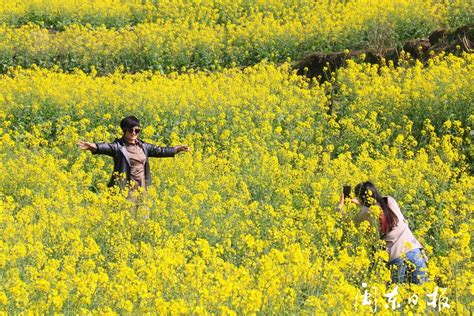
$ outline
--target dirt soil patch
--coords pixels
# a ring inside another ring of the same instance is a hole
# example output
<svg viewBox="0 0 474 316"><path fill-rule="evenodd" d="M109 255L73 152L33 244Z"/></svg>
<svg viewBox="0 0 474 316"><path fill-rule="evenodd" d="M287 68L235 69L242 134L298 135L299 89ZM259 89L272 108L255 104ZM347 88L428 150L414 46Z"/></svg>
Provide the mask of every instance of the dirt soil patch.
<svg viewBox="0 0 474 316"><path fill-rule="evenodd" d="M305 75L311 78L316 77L320 83L324 82L330 78L332 72L345 65L348 59L353 59L373 64L381 64L385 61L392 61L395 67L399 65L402 52L409 53L411 57L425 63L434 56L444 51L444 52L459 55L463 52L473 53L474 31L474 23L460 27L453 31L443 29L437 30L431 33L428 39L418 39L407 41L401 46L378 51L371 49L361 50L350 52L338 52L326 53L318 52L308 55L294 65L298 75Z"/></svg>

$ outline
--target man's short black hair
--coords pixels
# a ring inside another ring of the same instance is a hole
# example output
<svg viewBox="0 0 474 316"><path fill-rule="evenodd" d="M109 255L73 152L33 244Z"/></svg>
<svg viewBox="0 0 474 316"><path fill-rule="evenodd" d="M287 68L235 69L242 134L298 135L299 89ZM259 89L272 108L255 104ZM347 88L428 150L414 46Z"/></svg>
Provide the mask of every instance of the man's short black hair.
<svg viewBox="0 0 474 316"><path fill-rule="evenodd" d="M125 132L128 129L139 126L139 120L134 116L127 116L121 120L120 125L121 129Z"/></svg>

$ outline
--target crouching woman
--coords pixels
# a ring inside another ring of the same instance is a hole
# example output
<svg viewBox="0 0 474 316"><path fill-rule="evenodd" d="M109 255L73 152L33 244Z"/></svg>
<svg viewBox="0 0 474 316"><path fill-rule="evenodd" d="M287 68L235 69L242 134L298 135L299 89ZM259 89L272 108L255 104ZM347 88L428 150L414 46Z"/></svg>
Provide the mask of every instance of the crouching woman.
<svg viewBox="0 0 474 316"><path fill-rule="evenodd" d="M359 223L365 220L370 221L371 216L370 211L370 206L376 206L380 207L382 211L379 220L380 233L381 237L386 243L386 248L389 254L389 261L387 266L391 271L391 278L393 283L399 283L408 282L416 284L421 284L427 281L426 261L421 244L413 235L397 203L393 197L389 196L382 196L373 183L367 181L359 184L355 188L354 193L356 197L350 200L361 208L354 218L355 222ZM338 208L342 211L344 204L344 196L342 193Z"/></svg>

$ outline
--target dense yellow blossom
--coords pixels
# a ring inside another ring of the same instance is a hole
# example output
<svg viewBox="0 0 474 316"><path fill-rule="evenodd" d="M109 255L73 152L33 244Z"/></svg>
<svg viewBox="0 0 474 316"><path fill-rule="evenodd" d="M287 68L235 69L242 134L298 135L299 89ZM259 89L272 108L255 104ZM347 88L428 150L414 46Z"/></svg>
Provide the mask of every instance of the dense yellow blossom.
<svg viewBox="0 0 474 316"><path fill-rule="evenodd" d="M377 312L392 313L383 295L395 290L385 265L388 256L375 228L364 223L357 228L351 219L356 207L348 204L344 213L334 210L343 184L372 179L384 193L396 197L413 231L428 251L430 281L421 286L399 285L398 294L402 314L435 312L427 295L435 293L450 300L442 312L462 314L472 312L472 260L473 194L471 133L473 125L474 75L472 54L461 57L441 56L425 67L417 62L398 68L351 63L339 70L334 80L323 85L295 75L288 64L277 66L264 62L250 68L162 75L148 71L129 76L118 71L102 78L77 70L70 75L57 68L13 68L0 78L0 174L0 310L10 313L143 313L176 314L330 313L345 314ZM117 122L127 114L135 114L142 120L144 140L161 145L190 144L192 151L172 159L152 160L153 183L138 204L128 201L125 193L105 188L112 166L111 159L80 151L75 144L78 139L107 142L120 135ZM374 295L373 305L362 305L365 289ZM407 303L418 296L417 305Z"/></svg>
<svg viewBox="0 0 474 316"><path fill-rule="evenodd" d="M372 0L335 1L157 0L27 1L0 0L0 189L0 313L17 314L255 314L392 314L391 303L383 296L398 290L399 314L444 313L465 315L473 312L472 242L474 199L472 128L474 123L473 55L457 57L441 55L424 64L405 58L398 69L390 65L372 65L350 61L323 85L296 75L287 62L278 66L273 64L317 50L357 49L368 46L382 48L416 37L424 37L437 27L456 27L474 21L472 1ZM376 228L366 223L356 226L351 219L357 209L348 203L343 213L335 209L343 185L369 179L375 182L383 193L395 196L412 229L427 250L429 282L421 286L389 284L388 256ZM190 144L192 151L172 159L152 160L153 185L135 203L126 198L127 193L105 187L112 168L111 159L79 150L76 140L109 141L121 136L117 122L129 113L139 117L143 125L142 139L161 145ZM234 67L257 64L244 69Z"/></svg>
<svg viewBox="0 0 474 316"><path fill-rule="evenodd" d="M406 40L428 36L433 30L444 27L453 28L474 22L474 7L471 0L442 1L434 0L355 0L351 1L313 0L280 1L212 0L123 1L103 0L84 1L56 0L52 1L36 0L20 1L0 0L0 71L4 72L10 66L29 67L34 64L44 67L59 65L65 70L72 71L77 67L88 72L110 73L121 66L128 71L152 70L168 72L193 68L218 69L223 66L255 64L263 59L282 62L289 58L295 60L311 52L373 47L379 49L393 46Z"/></svg>

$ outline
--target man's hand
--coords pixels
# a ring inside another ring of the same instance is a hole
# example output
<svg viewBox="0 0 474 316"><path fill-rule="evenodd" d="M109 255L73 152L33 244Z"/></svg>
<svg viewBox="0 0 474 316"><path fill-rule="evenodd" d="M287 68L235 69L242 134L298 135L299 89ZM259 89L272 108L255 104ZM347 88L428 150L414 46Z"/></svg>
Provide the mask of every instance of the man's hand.
<svg viewBox="0 0 474 316"><path fill-rule="evenodd" d="M96 150L97 148L96 144L94 143L89 142L80 140L77 143L77 144L81 149L86 150L90 150L92 152Z"/></svg>
<svg viewBox="0 0 474 316"><path fill-rule="evenodd" d="M179 146L174 146L174 149L176 153L178 153L184 151L189 152L190 150L191 149L187 146L183 145L177 145Z"/></svg>

